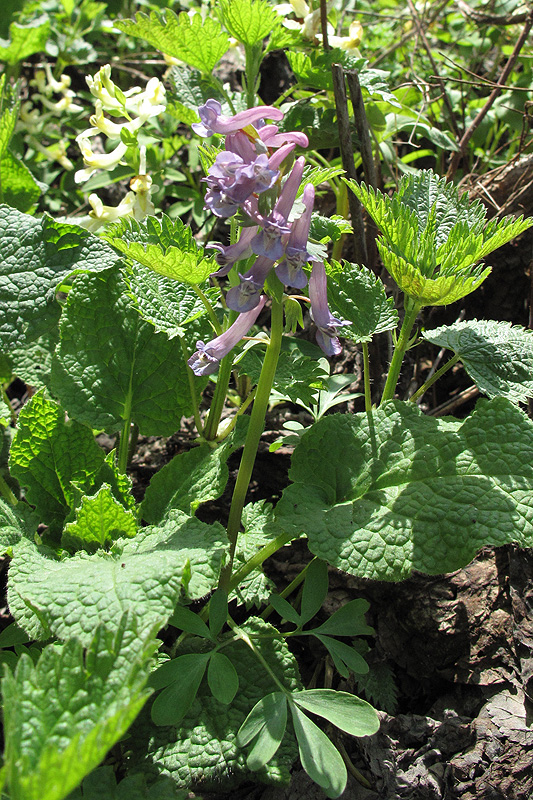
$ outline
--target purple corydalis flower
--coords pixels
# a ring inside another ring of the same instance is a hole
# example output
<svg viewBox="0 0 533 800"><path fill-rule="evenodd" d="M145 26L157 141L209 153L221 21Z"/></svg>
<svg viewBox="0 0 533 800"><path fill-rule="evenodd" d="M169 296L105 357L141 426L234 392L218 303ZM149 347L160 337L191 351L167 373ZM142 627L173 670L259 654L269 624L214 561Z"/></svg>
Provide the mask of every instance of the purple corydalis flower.
<svg viewBox="0 0 533 800"><path fill-rule="evenodd" d="M307 277L302 267L312 259L306 248L308 239L315 194L315 190L313 184L306 184L302 198L305 208L303 213L292 225L283 260L276 269L276 274L283 284L300 289L305 287L307 283Z"/></svg>
<svg viewBox="0 0 533 800"><path fill-rule="evenodd" d="M331 356L337 355L341 352L342 347L336 333L337 326L349 324L343 320L334 317L329 310L327 299L327 278L323 262L313 262L312 272L309 281L309 296L311 303L311 316L317 328L316 338L317 342L326 355Z"/></svg>
<svg viewBox="0 0 533 800"><path fill-rule="evenodd" d="M218 154L214 164L210 167L206 181L209 188L206 198L206 205L216 213L220 207L224 212L219 216L226 216L225 205L228 209L235 205L241 205L251 194L259 194L270 188L276 181L279 173L277 169L270 169L268 156L264 153L258 156L250 163L246 162L236 153L226 151ZM221 194L226 202L221 206L218 200L217 194Z"/></svg>
<svg viewBox="0 0 533 800"><path fill-rule="evenodd" d="M206 245L206 249L208 248L217 250L216 260L221 269L211 274L214 276L222 277L228 274L236 261L243 260L249 257L253 252L250 245L251 241L257 232L258 226L253 226L244 229L237 243L233 245L225 246L218 243L210 243Z"/></svg>
<svg viewBox="0 0 533 800"><path fill-rule="evenodd" d="M292 131L279 133L279 127L273 124L262 127L258 132L260 138L268 148L277 148L287 143L292 143L301 147L308 147L309 141L307 135L301 132Z"/></svg>
<svg viewBox="0 0 533 800"><path fill-rule="evenodd" d="M217 370L220 360L229 353L249 330L255 322L267 299L263 294L257 306L249 312L241 314L230 328L221 335L207 343L197 341L197 351L189 358L187 363L196 376L202 376L212 374Z"/></svg>
<svg viewBox="0 0 533 800"><path fill-rule="evenodd" d="M193 123L192 128L199 136L208 137L215 133L224 134L235 132L266 118L278 121L282 119L284 115L279 109L269 106L265 106L248 109L229 117L221 114L222 107L218 101L211 99L197 109L202 123Z"/></svg>
<svg viewBox="0 0 533 800"><path fill-rule="evenodd" d="M226 303L229 308L240 313L247 312L256 307L261 298L261 292L263 288L266 277L272 268L274 263L271 259L263 257L258 257L252 267L243 275L240 274L241 282L238 286L233 287L227 292L226 299Z"/></svg>
<svg viewBox="0 0 533 800"><path fill-rule="evenodd" d="M268 218L259 217L257 220L262 227L261 231L255 236L251 243L252 250L258 255L266 257L275 261L282 257L285 247L282 237L290 233L290 226L286 223L293 205L302 179L305 161L301 156L295 163L291 172L287 178L275 206Z"/></svg>

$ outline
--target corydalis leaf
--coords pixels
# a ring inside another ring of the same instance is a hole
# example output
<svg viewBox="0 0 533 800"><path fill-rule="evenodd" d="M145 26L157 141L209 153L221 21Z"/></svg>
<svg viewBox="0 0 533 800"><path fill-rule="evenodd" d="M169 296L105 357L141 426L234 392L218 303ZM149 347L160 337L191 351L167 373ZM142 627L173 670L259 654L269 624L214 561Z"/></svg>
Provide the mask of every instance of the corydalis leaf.
<svg viewBox="0 0 533 800"><path fill-rule="evenodd" d="M480 402L474 413L463 421L428 417L411 405L393 400L371 414L335 415L323 418L308 431L294 452L290 476L294 482L284 493L276 508L277 521L286 531L305 532L312 552L338 568L366 578L378 580L402 580L415 570L435 575L465 566L482 546L517 542L522 546L533 545L533 500L530 487L533 479L533 422L504 398Z"/></svg>

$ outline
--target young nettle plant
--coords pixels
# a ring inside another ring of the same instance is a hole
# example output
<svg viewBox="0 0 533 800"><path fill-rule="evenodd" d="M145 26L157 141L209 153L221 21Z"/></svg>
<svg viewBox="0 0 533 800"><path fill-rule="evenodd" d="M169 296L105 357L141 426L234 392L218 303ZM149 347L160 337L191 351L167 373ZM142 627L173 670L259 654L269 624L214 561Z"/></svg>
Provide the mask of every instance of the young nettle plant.
<svg viewBox="0 0 533 800"><path fill-rule="evenodd" d="M213 141L200 149L206 168L206 204L215 217L230 220L231 243L200 247L185 224L166 218L124 219L98 237L81 228L1 207L1 270L6 308L0 339L6 357L21 365L21 353L58 322L57 285L67 288L47 383L21 410L1 487L0 526L4 551L11 556L7 600L16 625L3 641L15 643L19 650L4 660L19 663L3 680L7 744L3 777L13 800L66 797L118 741L122 769L153 792L232 786L255 775L259 781L284 782L296 757L329 797L339 797L348 782L345 762L329 736L375 734L380 718L370 705L344 689L304 688L290 640L309 636L328 652L341 678L368 671L360 636L371 636L363 600L354 600L316 621L328 592L328 564L365 578L395 581L417 570L435 575L465 565L484 544L533 545L533 425L518 405L532 395L533 334L505 323L468 321L421 334L454 354L447 366L460 362L487 396L465 420L428 417L411 401L429 386L429 381L407 402L393 399L405 354L417 341L416 318L422 307L453 301L476 289L489 272L478 262L532 224L521 220L486 223L484 210L428 171L405 177L393 198L349 182L380 229L379 247L383 262L404 293L404 317L379 408L371 404L367 346L374 336L397 328L399 316L380 279L356 264L327 262L323 220L313 214L315 185L322 177L293 152L307 145L303 133L283 130L283 113L275 107L255 107L233 114L214 99L200 106L196 133ZM302 434L292 457L289 484L275 508L267 502L245 503L269 402L281 395L316 409L314 423ZM184 414L195 418L199 441L155 473L140 506L133 501L127 467L138 434L170 435ZM363 346L366 410L355 414L321 413L336 396L320 358L341 352L340 334ZM279 595L262 567L266 559L292 540L306 536L312 557L297 578ZM221 496L228 481L227 457L244 445L226 526L198 518L198 507ZM317 345L284 334L284 311L292 329L296 301L310 307ZM221 420L233 373L244 390L230 420ZM101 430L118 435L118 452L105 455L92 434ZM217 372L209 412L202 414L199 395ZM110 778L104 767L85 779L82 792ZM0 422L6 430L10 415L1 413Z"/></svg>

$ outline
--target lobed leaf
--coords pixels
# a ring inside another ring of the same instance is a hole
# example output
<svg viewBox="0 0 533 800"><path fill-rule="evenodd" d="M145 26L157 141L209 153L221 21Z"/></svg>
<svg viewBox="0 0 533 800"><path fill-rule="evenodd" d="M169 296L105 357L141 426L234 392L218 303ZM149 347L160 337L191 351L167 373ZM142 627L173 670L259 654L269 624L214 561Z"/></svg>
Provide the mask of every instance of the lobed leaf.
<svg viewBox="0 0 533 800"><path fill-rule="evenodd" d="M515 403L525 403L533 394L533 333L508 322L500 322L489 320L469 320L421 333L424 338L440 347L444 347L459 355L465 369L475 382L479 389L490 397L503 396Z"/></svg>
<svg viewBox="0 0 533 800"><path fill-rule="evenodd" d="M285 530L306 533L311 551L343 571L377 580L402 580L414 570L438 575L465 566L482 546L516 542L525 547L533 544L533 500L530 489L533 478L533 423L505 398L479 402L475 412L462 421L429 417L410 404L392 401L370 414L326 416L305 433L294 453L290 475L294 483L286 489L276 508L277 521Z"/></svg>
<svg viewBox="0 0 533 800"><path fill-rule="evenodd" d="M272 388L296 403L300 401L305 405L311 405L317 389L322 388L326 375L323 364L294 348L290 350L282 350L276 369ZM256 347L249 349L238 362L238 369L240 374L248 375L253 385L257 384L261 371L263 360Z"/></svg>
<svg viewBox="0 0 533 800"><path fill-rule="evenodd" d="M166 662L156 672L151 680L151 685L156 689L164 686L163 690L156 696L151 708L151 717L155 725L160 726L178 725L192 705L205 672L209 659L209 654L191 653Z"/></svg>

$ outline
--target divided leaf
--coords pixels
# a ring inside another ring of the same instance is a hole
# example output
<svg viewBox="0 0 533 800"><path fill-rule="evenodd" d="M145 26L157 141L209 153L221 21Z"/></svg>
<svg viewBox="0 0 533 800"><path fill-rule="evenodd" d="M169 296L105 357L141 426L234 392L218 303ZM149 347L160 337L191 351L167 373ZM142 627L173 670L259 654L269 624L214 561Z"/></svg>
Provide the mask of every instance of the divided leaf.
<svg viewBox="0 0 533 800"><path fill-rule="evenodd" d="M53 324L59 316L59 306L55 301L57 287L64 278L76 271L99 271L113 266L118 263L118 257L106 243L92 234L76 225L56 222L45 214L40 220L4 205L0 205L0 317L0 348L6 350L13 346L21 347L26 341L32 341L42 333L38 326Z"/></svg>
<svg viewBox="0 0 533 800"><path fill-rule="evenodd" d="M98 430L104 429L110 432L121 430L125 420L130 419L137 423L142 433L148 435L169 435L179 428L181 417L190 413L191 401L184 356L179 339L170 340L163 334L157 334L151 324L144 321L132 305L120 274L110 271L100 275L80 275L70 293L61 319L60 340L53 360L52 387L70 415Z"/></svg>
<svg viewBox="0 0 533 800"><path fill-rule="evenodd" d="M126 611L135 613L141 632L154 625L163 626L172 614L181 593L192 599L198 599L210 591L217 582L226 545L224 529L217 523L210 525L174 511L163 525L143 528L133 539L117 541L110 553L99 551L93 555L80 551L70 558L59 561L41 552L36 546L22 540L17 546L10 570L8 605L19 626L36 638L53 634L62 640L75 636L85 645L99 624L110 625Z"/></svg>
<svg viewBox="0 0 533 800"><path fill-rule="evenodd" d="M348 263L340 264L334 261L329 272L333 280L328 283L328 298L333 312L351 324L340 328L340 335L356 342L369 342L375 334L395 329L398 324L398 315L392 297L387 297L383 282L366 267Z"/></svg>
<svg viewBox="0 0 533 800"><path fill-rule="evenodd" d="M379 728L380 722L377 714L370 704L347 692L328 689L314 689L291 693L291 699L300 707L327 720L338 728L351 735L358 737L373 735Z"/></svg>
<svg viewBox="0 0 533 800"><path fill-rule="evenodd" d="M286 489L276 508L277 520L285 530L306 533L311 551L345 572L376 580L402 580L415 570L434 575L464 567L481 547L516 542L525 547L533 545L533 423L505 398L480 401L474 413L462 421L429 417L412 405L393 400L371 414L334 415L323 418L304 434L294 453L290 475L294 483ZM336 633L323 627L321 632Z"/></svg>
<svg viewBox="0 0 533 800"><path fill-rule="evenodd" d="M132 620L124 617L115 631L99 628L91 639L86 654L80 641L71 639L63 645L49 644L35 666L27 655L21 656L15 674L5 670L2 685L6 745L5 752L5 766L10 796L14 800L62 800L92 770L96 768L108 751L123 735L135 718L151 692L145 689L153 647L153 632L141 638Z"/></svg>
<svg viewBox="0 0 533 800"><path fill-rule="evenodd" d="M44 392L40 391L21 409L17 430L10 450L10 472L26 490L26 499L34 506L42 521L55 532L61 528L64 520L75 503L78 493L74 483L81 487L88 487L104 462L104 453L96 443L90 429L74 420L65 421L65 412L60 406L44 397Z"/></svg>
<svg viewBox="0 0 533 800"><path fill-rule="evenodd" d="M489 320L469 320L421 333L423 337L437 346L449 349L459 355L465 369L475 382L479 389L490 397L503 396L515 403L525 403L533 394L533 334L519 326L514 326L508 322L500 322Z"/></svg>
<svg viewBox="0 0 533 800"><path fill-rule="evenodd" d="M300 758L303 768L313 781L323 788L328 797L335 798L342 794L346 786L347 774L343 759L338 751L323 731L302 712L294 702L290 702L290 707L295 733L297 738Z"/></svg>
<svg viewBox="0 0 533 800"><path fill-rule="evenodd" d="M168 8L162 16L153 11L148 15L141 12L136 13L135 20L116 20L116 27L130 36L141 38L165 54L184 62L206 74L210 75L215 66L230 46L229 38L216 20L209 16L203 19L201 14L197 13L191 18L185 11L178 16Z"/></svg>

